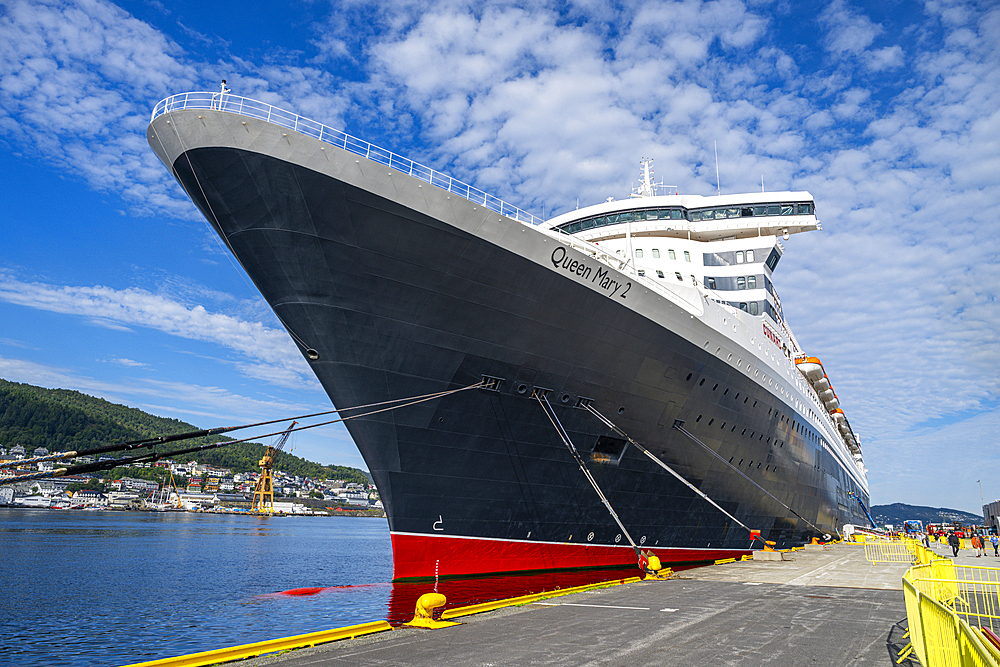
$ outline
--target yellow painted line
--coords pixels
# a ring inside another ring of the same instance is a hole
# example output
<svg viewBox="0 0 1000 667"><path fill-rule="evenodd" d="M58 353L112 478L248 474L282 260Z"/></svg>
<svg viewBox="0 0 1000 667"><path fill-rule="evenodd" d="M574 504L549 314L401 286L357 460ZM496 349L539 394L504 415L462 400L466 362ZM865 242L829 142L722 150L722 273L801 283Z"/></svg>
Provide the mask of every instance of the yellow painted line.
<svg viewBox="0 0 1000 667"><path fill-rule="evenodd" d="M442 620L480 613L506 607L529 603L544 599L562 596L593 589L626 583L633 583L643 580L637 576L624 579L620 579L553 591L533 594L502 600L488 602L445 610L441 615Z"/></svg>
<svg viewBox="0 0 1000 667"><path fill-rule="evenodd" d="M728 564L736 562L736 558L727 558L729 559L725 559L715 560L715 565L719 565Z"/></svg>
<svg viewBox="0 0 1000 667"><path fill-rule="evenodd" d="M254 657L269 653L314 646L320 644L376 633L393 629L387 621L374 622L278 639L259 642L181 656L133 664L125 667L197 667Z"/></svg>

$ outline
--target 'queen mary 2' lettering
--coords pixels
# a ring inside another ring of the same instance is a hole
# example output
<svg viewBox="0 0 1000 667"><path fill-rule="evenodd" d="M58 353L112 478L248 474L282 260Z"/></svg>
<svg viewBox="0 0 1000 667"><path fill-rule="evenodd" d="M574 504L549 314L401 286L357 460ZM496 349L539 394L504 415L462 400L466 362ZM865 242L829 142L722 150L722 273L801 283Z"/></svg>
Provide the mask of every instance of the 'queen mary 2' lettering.
<svg viewBox="0 0 1000 667"><path fill-rule="evenodd" d="M611 297L617 296L624 299L631 286L631 282L621 282L613 278L609 270L603 267L598 266L596 270L585 262L570 258L565 247L556 247L552 253L551 262L555 268L564 270L596 285Z"/></svg>

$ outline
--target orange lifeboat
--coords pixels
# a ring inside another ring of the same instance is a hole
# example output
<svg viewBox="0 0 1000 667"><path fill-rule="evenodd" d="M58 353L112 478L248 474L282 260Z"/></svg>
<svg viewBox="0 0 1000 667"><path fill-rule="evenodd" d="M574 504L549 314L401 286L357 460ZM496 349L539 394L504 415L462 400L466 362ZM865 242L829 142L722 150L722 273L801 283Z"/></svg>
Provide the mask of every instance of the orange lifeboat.
<svg viewBox="0 0 1000 667"><path fill-rule="evenodd" d="M804 357L795 360L796 366L801 373L811 382L815 382L823 378L825 375L822 364L818 358L814 357Z"/></svg>

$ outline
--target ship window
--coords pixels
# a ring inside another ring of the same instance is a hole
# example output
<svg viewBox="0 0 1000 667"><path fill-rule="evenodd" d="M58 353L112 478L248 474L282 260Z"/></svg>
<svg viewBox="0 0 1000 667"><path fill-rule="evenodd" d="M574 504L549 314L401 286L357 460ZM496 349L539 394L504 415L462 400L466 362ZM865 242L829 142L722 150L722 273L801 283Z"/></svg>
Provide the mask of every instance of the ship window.
<svg viewBox="0 0 1000 667"><path fill-rule="evenodd" d="M678 272L675 272L676 279L679 281L683 281L682 275Z"/></svg>
<svg viewBox="0 0 1000 667"><path fill-rule="evenodd" d="M706 277L705 282L707 287L711 289L715 289L716 285L715 278L711 277Z"/></svg>
<svg viewBox="0 0 1000 667"><path fill-rule="evenodd" d="M683 212L680 210L672 210L671 209L670 214L671 219L682 219L683 217Z"/></svg>
<svg viewBox="0 0 1000 667"><path fill-rule="evenodd" d="M723 219L727 217L727 213L726 209L717 209L713 211L715 219Z"/></svg>
<svg viewBox="0 0 1000 667"><path fill-rule="evenodd" d="M741 209L737 208L731 208L727 210L727 217L734 218L741 217Z"/></svg>
<svg viewBox="0 0 1000 667"><path fill-rule="evenodd" d="M702 415L699 415L696 419L696 423L700 422L702 418Z"/></svg>
<svg viewBox="0 0 1000 667"><path fill-rule="evenodd" d="M689 373L686 378L686 381L689 381L693 375L693 373Z"/></svg>
<svg viewBox="0 0 1000 667"><path fill-rule="evenodd" d="M627 222L633 219L633 212L625 212L618 215L618 222Z"/></svg>
<svg viewBox="0 0 1000 667"><path fill-rule="evenodd" d="M748 207L746 208L742 208L741 211L741 217L749 217L753 216L753 209Z"/></svg>
<svg viewBox="0 0 1000 667"><path fill-rule="evenodd" d="M767 210L767 206L755 206L753 209L753 215L757 216L761 216L766 214Z"/></svg>
<svg viewBox="0 0 1000 667"><path fill-rule="evenodd" d="M659 258L660 254L659 249L652 249L652 257L655 258Z"/></svg>
<svg viewBox="0 0 1000 667"><path fill-rule="evenodd" d="M664 274L663 271L659 270L657 270L656 273L658 278L664 278Z"/></svg>
<svg viewBox="0 0 1000 667"><path fill-rule="evenodd" d="M581 231L583 228L583 223L578 221L573 223L569 226L568 231L572 234Z"/></svg>
<svg viewBox="0 0 1000 667"><path fill-rule="evenodd" d="M752 250L747 250L746 253L746 263L750 263L754 262L754 251Z"/></svg>
<svg viewBox="0 0 1000 667"><path fill-rule="evenodd" d="M779 215L781 209L780 205L767 205L767 215Z"/></svg>
<svg viewBox="0 0 1000 667"><path fill-rule="evenodd" d="M747 288L750 289L755 289L756 287L756 277L754 276L748 276L747 279Z"/></svg>
<svg viewBox="0 0 1000 667"><path fill-rule="evenodd" d="M649 210L644 212L646 220L656 220L660 217L659 215L659 211L655 210Z"/></svg>
<svg viewBox="0 0 1000 667"><path fill-rule="evenodd" d="M684 257L686 262L691 262L691 259L689 251L684 251Z"/></svg>
<svg viewBox="0 0 1000 667"><path fill-rule="evenodd" d="M582 229L585 230L590 229L594 227L596 223L596 219L590 219L582 221Z"/></svg>
<svg viewBox="0 0 1000 667"><path fill-rule="evenodd" d="M635 257L638 258L643 258L643 250L641 249L636 249L635 252Z"/></svg>
<svg viewBox="0 0 1000 667"><path fill-rule="evenodd" d="M633 220L639 221L647 219L645 211L635 211L633 214ZM655 214L653 218L655 220Z"/></svg>
<svg viewBox="0 0 1000 667"><path fill-rule="evenodd" d="M750 302L749 305L749 313L752 315L758 315L759 313L758 307L758 303L756 302Z"/></svg>
<svg viewBox="0 0 1000 667"><path fill-rule="evenodd" d="M700 382L699 381L699 386L703 386L706 380L705 378L702 378Z"/></svg>
<svg viewBox="0 0 1000 667"><path fill-rule="evenodd" d="M717 382L713 387L713 391L717 390L718 386L719 386Z"/></svg>
<svg viewBox="0 0 1000 667"><path fill-rule="evenodd" d="M748 304L745 302L740 302L739 304L739 308L744 311L748 311Z"/></svg>
<svg viewBox="0 0 1000 667"><path fill-rule="evenodd" d="M702 218L702 211L690 211L689 214L689 219L692 221L700 221Z"/></svg>
<svg viewBox="0 0 1000 667"><path fill-rule="evenodd" d="M708 426L711 426L713 424L714 420L714 418L713 418L708 422Z"/></svg>
<svg viewBox="0 0 1000 667"><path fill-rule="evenodd" d="M639 269L637 272L640 277L645 276L645 272L643 269Z"/></svg>
<svg viewBox="0 0 1000 667"><path fill-rule="evenodd" d="M673 249L669 249L668 251L668 255L669 259L674 260L676 259L676 255L674 250Z"/></svg>
<svg viewBox="0 0 1000 667"><path fill-rule="evenodd" d="M726 422L723 422L720 428L720 430L724 430L725 426L726 426Z"/></svg>
<svg viewBox="0 0 1000 667"><path fill-rule="evenodd" d="M742 290L746 289L746 279L743 277L738 277L737 280L737 288L738 290Z"/></svg>
<svg viewBox="0 0 1000 667"><path fill-rule="evenodd" d="M735 261L737 264L744 263L744 251L737 251L735 257Z"/></svg>
<svg viewBox="0 0 1000 667"><path fill-rule="evenodd" d="M780 206L781 210L781 215L792 215L794 212L793 206L789 204L784 204Z"/></svg>
<svg viewBox="0 0 1000 667"><path fill-rule="evenodd" d="M798 204L798 214L813 214L813 205L809 203L803 204Z"/></svg>

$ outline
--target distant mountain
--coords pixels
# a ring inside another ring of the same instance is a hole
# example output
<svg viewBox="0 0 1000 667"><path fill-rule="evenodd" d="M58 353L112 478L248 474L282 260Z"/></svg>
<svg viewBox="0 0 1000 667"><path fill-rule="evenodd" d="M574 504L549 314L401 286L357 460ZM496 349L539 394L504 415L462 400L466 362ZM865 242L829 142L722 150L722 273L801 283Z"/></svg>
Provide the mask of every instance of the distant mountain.
<svg viewBox="0 0 1000 667"><path fill-rule="evenodd" d="M870 508L874 518L879 525L890 524L900 526L904 520L920 520L925 526L929 523L947 523L960 522L964 524L983 524L985 518L981 516L958 510L943 508L935 508L923 506L914 506L901 503L895 503L887 505L875 505Z"/></svg>
<svg viewBox="0 0 1000 667"><path fill-rule="evenodd" d="M71 390L49 389L0 379L0 447L23 446L29 456L37 447L44 447L52 452L74 450L81 452L106 445L151 437L195 431L200 428L175 419L158 417L137 409L113 403ZM259 471L258 463L267 447L256 443L239 443L215 449L177 457L180 462L195 460L199 463L232 469L236 472ZM317 464L287 453L282 453L274 468L292 475L370 483L370 474L352 467ZM223 440L233 440L224 436L211 436L161 445L156 451L170 451ZM128 455L149 451L137 450Z"/></svg>

